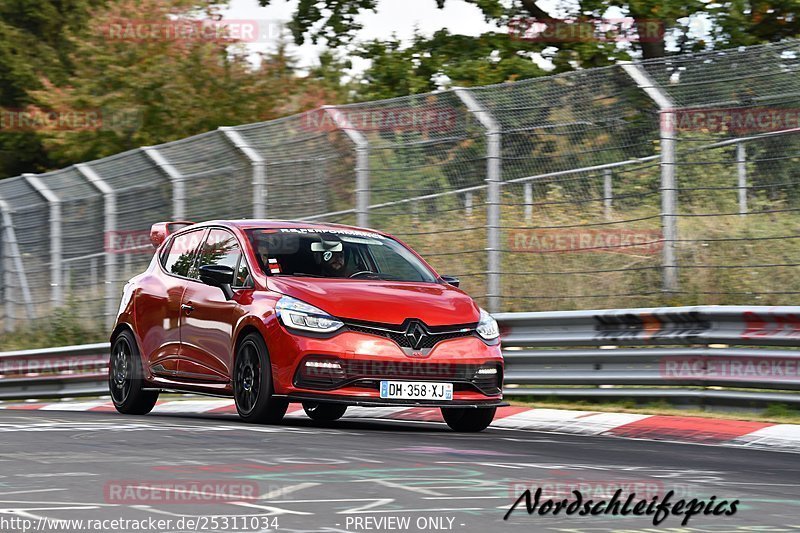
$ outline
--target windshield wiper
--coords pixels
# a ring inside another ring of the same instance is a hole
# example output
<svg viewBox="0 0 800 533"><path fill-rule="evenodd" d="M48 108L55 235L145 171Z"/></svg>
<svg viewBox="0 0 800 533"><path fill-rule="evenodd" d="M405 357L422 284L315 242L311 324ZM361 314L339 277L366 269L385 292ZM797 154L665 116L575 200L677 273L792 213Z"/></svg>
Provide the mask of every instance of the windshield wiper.
<svg viewBox="0 0 800 533"><path fill-rule="evenodd" d="M367 273L360 275L356 279L362 278L363 279L371 279L391 281L399 281L403 279L398 276L389 275L389 274L376 273L372 272L373 273Z"/></svg>
<svg viewBox="0 0 800 533"><path fill-rule="evenodd" d="M305 273L299 272L289 274L289 273L272 274L272 276L281 277L307 277L322 278L326 276L314 274Z"/></svg>

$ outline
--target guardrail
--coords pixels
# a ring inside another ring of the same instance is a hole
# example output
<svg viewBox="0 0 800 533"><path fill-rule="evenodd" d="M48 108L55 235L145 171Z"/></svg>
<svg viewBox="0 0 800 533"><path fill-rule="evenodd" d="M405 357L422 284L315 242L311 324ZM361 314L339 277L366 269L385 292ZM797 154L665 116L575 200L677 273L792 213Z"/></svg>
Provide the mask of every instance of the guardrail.
<svg viewBox="0 0 800 533"><path fill-rule="evenodd" d="M64 398L84 396L94 396L108 394L107 375L109 356L109 343L104 343L51 348L0 352L0 399L5 400L37 398Z"/></svg>
<svg viewBox="0 0 800 533"><path fill-rule="evenodd" d="M510 313L494 315L501 326L506 364L506 396L534 396L683 399L721 403L800 403L800 395L792 392L800 389L800 351L788 349L800 347L800 307L697 306L535 313Z"/></svg>
<svg viewBox="0 0 800 533"><path fill-rule="evenodd" d="M506 361L505 392L507 396L540 396L632 398L675 398L722 403L767 402L800 403L800 369L800 352L789 348L800 348L800 307L695 306L686 307L496 314L501 330ZM108 343L0 353L0 399L55 398L107 395L106 377L108 358Z"/></svg>

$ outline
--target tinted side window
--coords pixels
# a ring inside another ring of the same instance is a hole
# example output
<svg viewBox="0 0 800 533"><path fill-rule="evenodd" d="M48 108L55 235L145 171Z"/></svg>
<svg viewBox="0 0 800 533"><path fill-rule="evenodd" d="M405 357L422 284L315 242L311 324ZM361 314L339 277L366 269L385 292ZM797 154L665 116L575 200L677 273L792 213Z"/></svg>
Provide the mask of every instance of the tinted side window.
<svg viewBox="0 0 800 533"><path fill-rule="evenodd" d="M180 235L174 238L162 257L162 264L167 272L184 277L197 277L190 275L197 273L192 268L196 251L200 240L203 234L203 230L198 230Z"/></svg>
<svg viewBox="0 0 800 533"><path fill-rule="evenodd" d="M227 231L219 229L212 229L203 245L200 254L199 266L212 265L222 265L227 266L236 271L241 255L241 250L237 241L233 234Z"/></svg>

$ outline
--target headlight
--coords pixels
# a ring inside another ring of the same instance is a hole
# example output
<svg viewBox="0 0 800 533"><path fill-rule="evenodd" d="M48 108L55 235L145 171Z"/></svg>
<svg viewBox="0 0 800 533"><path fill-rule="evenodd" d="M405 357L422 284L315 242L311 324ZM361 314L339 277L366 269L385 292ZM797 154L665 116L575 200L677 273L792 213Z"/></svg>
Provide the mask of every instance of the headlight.
<svg viewBox="0 0 800 533"><path fill-rule="evenodd" d="M341 328L344 324L339 320L318 308L297 299L287 296L283 296L278 302L276 306L276 311L277 315L285 327L292 329L296 329L320 333L329 333Z"/></svg>
<svg viewBox="0 0 800 533"><path fill-rule="evenodd" d="M476 330L481 337L487 340L493 340L499 337L499 328L497 323L493 317L483 309L480 309L480 318L478 326Z"/></svg>

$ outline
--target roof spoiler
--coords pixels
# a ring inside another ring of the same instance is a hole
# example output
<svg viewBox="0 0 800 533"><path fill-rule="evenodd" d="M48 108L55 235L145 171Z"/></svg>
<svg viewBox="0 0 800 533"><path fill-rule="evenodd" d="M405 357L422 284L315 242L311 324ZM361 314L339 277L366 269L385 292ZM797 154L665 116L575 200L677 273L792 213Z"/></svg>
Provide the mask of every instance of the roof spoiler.
<svg viewBox="0 0 800 533"><path fill-rule="evenodd" d="M150 239L154 248L158 248L168 236L186 227L194 224L194 222L188 221L171 221L167 222L159 222L152 225L150 232Z"/></svg>

